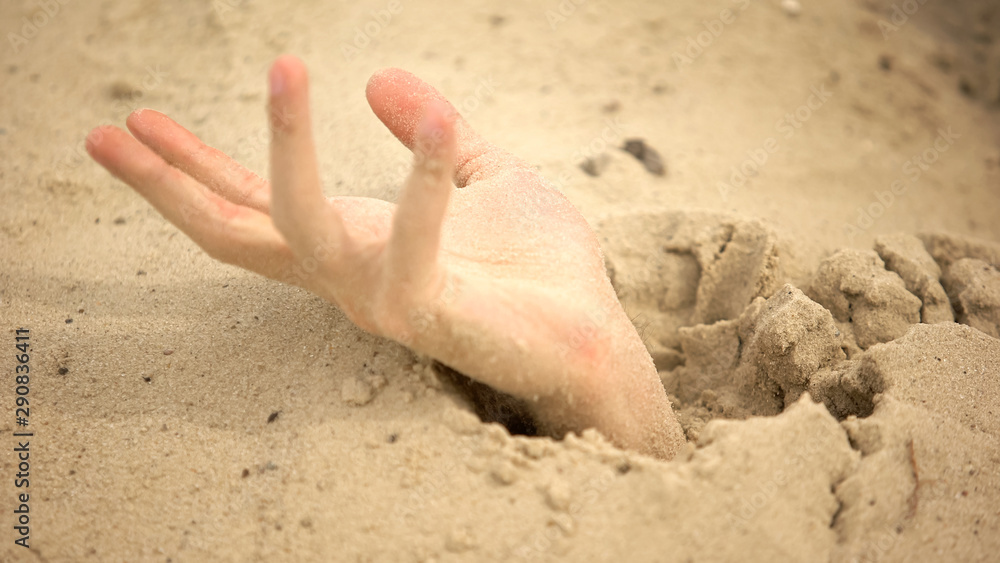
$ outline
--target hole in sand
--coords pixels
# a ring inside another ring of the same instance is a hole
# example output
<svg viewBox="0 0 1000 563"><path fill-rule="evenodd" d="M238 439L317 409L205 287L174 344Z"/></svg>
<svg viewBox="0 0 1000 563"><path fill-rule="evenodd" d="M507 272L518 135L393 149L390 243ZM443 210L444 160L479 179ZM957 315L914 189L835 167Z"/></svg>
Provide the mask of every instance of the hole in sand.
<svg viewBox="0 0 1000 563"><path fill-rule="evenodd" d="M495 422L503 425L511 435L538 436L536 424L525 401L498 391L489 386L471 379L463 374L439 362L434 362L434 368L442 379L450 384L453 389L470 403L476 415L485 423Z"/></svg>

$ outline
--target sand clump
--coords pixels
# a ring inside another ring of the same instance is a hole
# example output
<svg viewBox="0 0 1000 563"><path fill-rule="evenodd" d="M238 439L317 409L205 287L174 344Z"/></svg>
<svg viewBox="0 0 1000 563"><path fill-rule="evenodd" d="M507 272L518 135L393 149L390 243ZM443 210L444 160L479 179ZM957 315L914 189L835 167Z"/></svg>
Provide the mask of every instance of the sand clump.
<svg viewBox="0 0 1000 563"><path fill-rule="evenodd" d="M845 249L837 252L822 262L807 292L815 301L829 310L845 332L852 335L858 347L865 349L874 344L890 341L904 334L910 325L920 322L921 300L907 290L902 278L898 274L885 270L885 264L876 252Z"/></svg>
<svg viewBox="0 0 1000 563"><path fill-rule="evenodd" d="M958 316L958 320L996 338L1000 338L1000 271L994 266L982 260L970 258L963 258L949 265L943 280Z"/></svg>
<svg viewBox="0 0 1000 563"><path fill-rule="evenodd" d="M919 531L946 520L949 532L933 538L935 555L973 561L988 557L1000 529L1000 512L996 511L1000 457L1000 341L996 337L997 268L984 260L996 255L988 243L942 235L878 237L874 251L840 250L821 261L815 273L804 276L806 292L787 282L769 295L759 295L759 275L744 278L744 309L723 319L678 327L672 341L652 331L653 323L645 327L651 351L662 342L677 342L677 366L660 372L688 438L699 445L692 459L699 459L716 440L720 420L783 420L802 405L820 403L827 418L840 421L855 460L841 459L844 469L830 482L839 506L827 526L837 537L822 557L834 561L915 560L930 554ZM606 249L620 295L642 298L651 289L631 287L627 282L644 279L629 271L630 259L643 254L624 242ZM691 276L687 281L697 286L666 287L690 295L711 294L716 278ZM687 238L672 251L694 255L695 239ZM695 298L684 313L690 321L701 318L694 313ZM701 216L707 232L720 220ZM781 281L779 269L768 270L769 281ZM676 225L676 218L666 215L663 223ZM666 309L656 313L676 316L676 310ZM620 231L627 220L613 226ZM781 248L780 240L767 246Z"/></svg>
<svg viewBox="0 0 1000 563"><path fill-rule="evenodd" d="M994 266L1000 266L1000 244L972 237L954 235L946 233L922 233L918 235L930 254L942 267L946 268L956 261L965 258L971 258L980 260Z"/></svg>
<svg viewBox="0 0 1000 563"><path fill-rule="evenodd" d="M1000 338L1000 272L1000 244L971 237L963 237L945 233L922 233L919 239L944 273L940 281L950 301L956 320L974 327L992 336Z"/></svg>
<svg viewBox="0 0 1000 563"><path fill-rule="evenodd" d="M846 358L841 346L841 335L828 311L812 301L793 285L787 284L768 299L756 298L737 320L679 329L686 364L665 375L665 386L684 404L699 403L709 410L730 418L743 418L750 415L770 416L780 413L806 391L813 373ZM689 427L689 439L698 435Z"/></svg>
<svg viewBox="0 0 1000 563"><path fill-rule="evenodd" d="M740 333L743 344L741 363L734 377L748 390L747 396L758 397L755 414L776 414L798 399L806 390L814 373L845 359L845 354L841 345L841 332L836 326L829 311L807 297L797 288L787 284L742 320Z"/></svg>
<svg viewBox="0 0 1000 563"><path fill-rule="evenodd" d="M668 369L677 365L681 356L678 328L737 318L755 297L770 295L779 286L781 249L774 231L761 222L718 213L666 211L624 215L603 219L597 227L611 280L627 312L648 329L650 350L659 369Z"/></svg>
<svg viewBox="0 0 1000 563"><path fill-rule="evenodd" d="M897 234L881 236L876 239L874 248L884 262L887 269L897 274L903 279L906 289L922 300L921 322L928 324L955 321L949 298L940 282L941 269L919 239L911 235Z"/></svg>

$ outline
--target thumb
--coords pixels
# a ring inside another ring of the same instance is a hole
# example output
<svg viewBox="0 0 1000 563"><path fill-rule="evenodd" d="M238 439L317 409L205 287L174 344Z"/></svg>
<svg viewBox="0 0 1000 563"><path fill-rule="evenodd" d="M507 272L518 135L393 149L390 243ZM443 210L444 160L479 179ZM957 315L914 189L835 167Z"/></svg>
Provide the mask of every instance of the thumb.
<svg viewBox="0 0 1000 563"><path fill-rule="evenodd" d="M433 87L411 73L401 69L389 68L377 71L369 80L366 90L367 99L374 113L383 123L404 145L414 151L417 140L417 130L422 118L428 114L428 106L438 103L447 117L453 122L456 144L455 168L456 182L460 188L494 171L497 164L496 159L480 157L488 155L507 155L478 135L445 97ZM491 160L489 168L483 164Z"/></svg>

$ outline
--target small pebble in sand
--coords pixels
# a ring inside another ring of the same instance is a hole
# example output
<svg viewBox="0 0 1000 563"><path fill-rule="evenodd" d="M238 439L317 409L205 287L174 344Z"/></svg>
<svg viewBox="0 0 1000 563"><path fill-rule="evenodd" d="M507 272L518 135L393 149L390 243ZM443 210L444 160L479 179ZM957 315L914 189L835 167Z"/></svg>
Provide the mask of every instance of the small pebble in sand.
<svg viewBox="0 0 1000 563"><path fill-rule="evenodd" d="M595 177L600 176L607 166L610 161L609 157L605 152L597 156L588 158L579 165L584 172L590 176Z"/></svg>
<svg viewBox="0 0 1000 563"><path fill-rule="evenodd" d="M462 435L472 435L477 434L483 431L483 426L479 418L473 413L467 410L454 407L448 407L442 413L442 422L449 428L456 433Z"/></svg>
<svg viewBox="0 0 1000 563"><path fill-rule="evenodd" d="M660 156L657 151L648 145L643 139L634 138L626 140L622 150L631 154L642 163L649 172L655 175L662 176L666 174L666 169Z"/></svg>
<svg viewBox="0 0 1000 563"><path fill-rule="evenodd" d="M138 96L142 94L142 89L124 80L117 80L110 85L108 89L108 93L111 98L119 100L130 99Z"/></svg>
<svg viewBox="0 0 1000 563"><path fill-rule="evenodd" d="M343 382L341 390L341 397L343 402L349 405L356 406L362 406L371 402L375 395L375 391L372 385L368 382L356 377L349 377Z"/></svg>
<svg viewBox="0 0 1000 563"><path fill-rule="evenodd" d="M513 483L517 480L517 473L516 469L510 461L501 459L496 461L490 468L490 474L497 483L504 485L509 485Z"/></svg>
<svg viewBox="0 0 1000 563"><path fill-rule="evenodd" d="M554 478L545 489L545 499L548 506L554 510L561 511L567 511L572 500L572 493L569 485L565 480L558 478Z"/></svg>
<svg viewBox="0 0 1000 563"><path fill-rule="evenodd" d="M174 353L175 352L171 349L167 349L163 350L163 355L169 356L170 355Z"/></svg>
<svg viewBox="0 0 1000 563"><path fill-rule="evenodd" d="M562 531L563 534L568 537L574 535L575 531L575 524L573 518L566 514L558 514L550 517L548 520L547 525L554 526Z"/></svg>

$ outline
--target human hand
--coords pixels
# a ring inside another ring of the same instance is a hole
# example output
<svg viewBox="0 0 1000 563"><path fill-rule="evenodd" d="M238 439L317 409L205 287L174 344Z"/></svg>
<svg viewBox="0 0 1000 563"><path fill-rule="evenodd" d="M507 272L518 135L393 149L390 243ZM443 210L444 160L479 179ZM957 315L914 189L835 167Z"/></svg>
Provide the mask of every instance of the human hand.
<svg viewBox="0 0 1000 563"><path fill-rule="evenodd" d="M366 90L374 113L416 157L397 204L369 198L323 196L311 131L306 70L300 61L288 56L277 59L270 72L271 180L269 184L158 112L143 109L130 115L126 123L133 136L115 127L96 128L88 137L87 150L95 160L146 198L158 211L216 259L308 289L337 305L359 328L397 341L496 389L528 401L541 427L552 434L595 427L619 446L666 458L672 457L684 440L650 357L614 294L594 232L572 204L525 163L480 138L435 89L405 71L390 69L375 73Z"/></svg>

